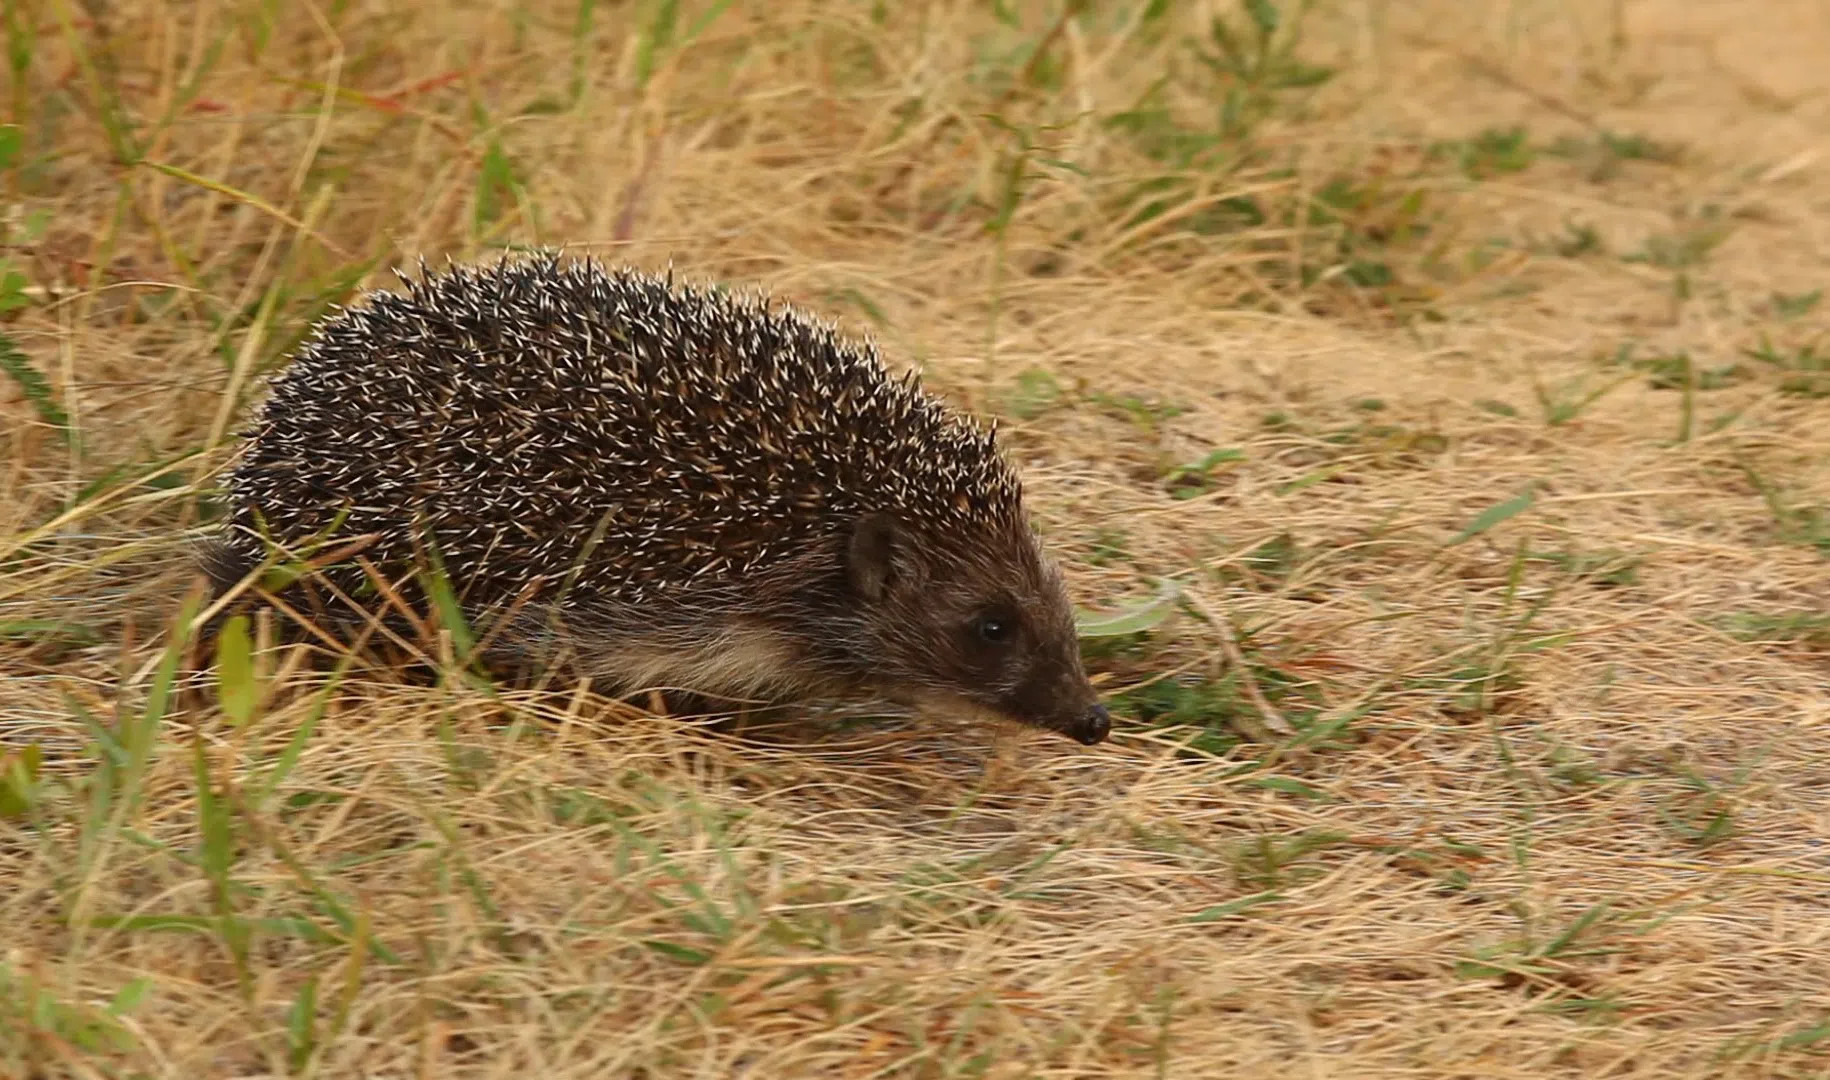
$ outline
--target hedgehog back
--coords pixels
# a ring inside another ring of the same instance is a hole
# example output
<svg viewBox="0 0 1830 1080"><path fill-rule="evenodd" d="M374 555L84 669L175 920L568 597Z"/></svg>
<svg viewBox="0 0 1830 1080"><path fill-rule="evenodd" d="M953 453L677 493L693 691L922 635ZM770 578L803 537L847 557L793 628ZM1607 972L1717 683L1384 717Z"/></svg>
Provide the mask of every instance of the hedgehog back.
<svg viewBox="0 0 1830 1080"><path fill-rule="evenodd" d="M233 512L227 544L249 560L261 557L260 531L288 544L323 534L344 514L336 535L378 534L367 555L384 567L414 557L414 533L430 537L449 572L478 600L500 599L534 576L562 580L579 565L567 604L605 595L634 603L662 590L730 583L845 530L861 513L886 510L932 536L959 537L1005 529L1021 518L1019 481L996 451L994 438L922 391L915 376L892 380L871 343L842 338L831 325L765 300L549 255L404 278L407 293L374 293L323 321L271 388L229 484Z"/></svg>

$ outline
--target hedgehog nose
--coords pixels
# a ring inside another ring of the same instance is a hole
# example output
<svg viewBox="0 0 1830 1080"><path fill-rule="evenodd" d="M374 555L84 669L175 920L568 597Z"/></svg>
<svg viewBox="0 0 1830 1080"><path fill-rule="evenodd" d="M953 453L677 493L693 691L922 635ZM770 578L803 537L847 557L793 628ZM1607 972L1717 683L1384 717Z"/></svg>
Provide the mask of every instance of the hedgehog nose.
<svg viewBox="0 0 1830 1080"><path fill-rule="evenodd" d="M1096 704L1081 716L1073 734L1078 742L1090 746L1103 742L1109 734L1111 725L1109 711L1102 705Z"/></svg>

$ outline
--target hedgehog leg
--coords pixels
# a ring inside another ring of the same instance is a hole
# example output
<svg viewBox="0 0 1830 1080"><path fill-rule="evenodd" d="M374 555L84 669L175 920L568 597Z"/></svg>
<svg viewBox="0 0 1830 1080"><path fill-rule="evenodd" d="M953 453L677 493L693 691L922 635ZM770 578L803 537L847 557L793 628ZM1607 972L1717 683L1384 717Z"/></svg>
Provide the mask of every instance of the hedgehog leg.
<svg viewBox="0 0 1830 1080"><path fill-rule="evenodd" d="M649 708L658 714L679 718L722 717L731 710L719 707L710 697L688 691L671 689L664 691L654 691L649 696Z"/></svg>

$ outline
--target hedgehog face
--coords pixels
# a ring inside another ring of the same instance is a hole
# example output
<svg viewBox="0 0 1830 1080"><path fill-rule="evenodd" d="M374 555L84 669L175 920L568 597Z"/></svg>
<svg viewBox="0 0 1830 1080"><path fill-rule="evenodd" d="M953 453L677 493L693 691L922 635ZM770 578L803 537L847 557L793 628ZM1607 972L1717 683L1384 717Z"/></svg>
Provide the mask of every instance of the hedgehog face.
<svg viewBox="0 0 1830 1080"><path fill-rule="evenodd" d="M883 684L917 689L924 697L961 699L1024 724L1060 733L1089 746L1105 740L1111 724L1083 670L1070 602L1058 572L1026 528L996 529L991 540L934 547L886 516L873 514L858 521L847 552L847 580L861 608L868 637L860 653Z"/></svg>

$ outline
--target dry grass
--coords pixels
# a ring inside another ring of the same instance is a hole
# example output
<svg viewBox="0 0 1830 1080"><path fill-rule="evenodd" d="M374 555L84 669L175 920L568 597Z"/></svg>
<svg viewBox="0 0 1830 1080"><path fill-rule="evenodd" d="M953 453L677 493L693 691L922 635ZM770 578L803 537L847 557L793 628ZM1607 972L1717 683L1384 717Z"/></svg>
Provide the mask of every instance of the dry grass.
<svg viewBox="0 0 1830 1080"><path fill-rule="evenodd" d="M745 4L42 2L7 6L19 148L3 165L11 243L0 419L0 918L0 1072L10 1076L1194 1077L1819 1076L1830 1064L1830 368L1822 338L1830 22L1811 0L1709 6L1681 0L1334 0L1301 17L1301 45L1268 65L1202 65L1214 13L1247 26L1232 3L1022 4ZM1187 602L1145 635L1087 643L1122 722L1109 746L947 725L803 726L770 739L712 734L576 694L506 697L355 668L338 684L278 651L256 657L261 699L182 660L183 534L211 514L210 475L256 382L323 308L394 263L538 241L768 287L874 334L955 398L1004 417L1044 523L1088 606L1122 608L1175 577Z"/></svg>

